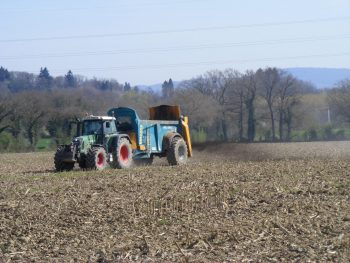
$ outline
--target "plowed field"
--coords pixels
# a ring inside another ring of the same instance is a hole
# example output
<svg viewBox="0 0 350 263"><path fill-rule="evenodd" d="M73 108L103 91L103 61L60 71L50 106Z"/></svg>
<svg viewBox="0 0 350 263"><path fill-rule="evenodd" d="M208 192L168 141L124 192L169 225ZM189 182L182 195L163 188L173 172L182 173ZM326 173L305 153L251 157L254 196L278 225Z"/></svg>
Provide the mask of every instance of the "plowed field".
<svg viewBox="0 0 350 263"><path fill-rule="evenodd" d="M0 154L0 262L125 262L132 261L155 262L245 262L312 262L323 261L350 262L350 142L328 142L323 143L264 144L213 144L197 147L188 165L180 167L171 167L161 160L148 167L136 167L128 170L82 171L78 169L71 172L57 173L53 172L53 153Z"/></svg>

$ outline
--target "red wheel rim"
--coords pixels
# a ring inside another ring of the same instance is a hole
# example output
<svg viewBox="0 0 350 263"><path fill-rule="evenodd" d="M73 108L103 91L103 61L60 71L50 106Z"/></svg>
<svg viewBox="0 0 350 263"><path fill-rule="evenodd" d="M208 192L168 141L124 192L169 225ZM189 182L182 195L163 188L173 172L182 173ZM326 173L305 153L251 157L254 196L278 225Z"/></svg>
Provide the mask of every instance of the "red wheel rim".
<svg viewBox="0 0 350 263"><path fill-rule="evenodd" d="M123 162L127 162L129 158L129 151L127 146L126 145L122 145L124 146L121 146L120 151L120 155L121 159Z"/></svg>
<svg viewBox="0 0 350 263"><path fill-rule="evenodd" d="M103 153L99 153L97 157L97 165L100 166L98 167L103 166L104 162L104 157Z"/></svg>

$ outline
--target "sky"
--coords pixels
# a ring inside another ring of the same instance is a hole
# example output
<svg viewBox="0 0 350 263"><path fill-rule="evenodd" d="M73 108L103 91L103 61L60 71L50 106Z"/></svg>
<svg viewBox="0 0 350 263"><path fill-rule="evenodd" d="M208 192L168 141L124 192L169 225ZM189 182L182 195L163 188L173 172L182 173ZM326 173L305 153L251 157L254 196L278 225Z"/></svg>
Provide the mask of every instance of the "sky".
<svg viewBox="0 0 350 263"><path fill-rule="evenodd" d="M62 0L58 1L36 0L0 0L0 65L11 71L25 71L37 74L41 67L47 67L52 76L65 75L68 71L91 78L115 79L122 83L126 81L134 85L149 85L162 82L170 78L178 81L195 77L210 70L218 69L233 68L242 72L268 66L281 68L302 67L350 68L350 0L295 0L291 1L271 0L170 0Z"/></svg>

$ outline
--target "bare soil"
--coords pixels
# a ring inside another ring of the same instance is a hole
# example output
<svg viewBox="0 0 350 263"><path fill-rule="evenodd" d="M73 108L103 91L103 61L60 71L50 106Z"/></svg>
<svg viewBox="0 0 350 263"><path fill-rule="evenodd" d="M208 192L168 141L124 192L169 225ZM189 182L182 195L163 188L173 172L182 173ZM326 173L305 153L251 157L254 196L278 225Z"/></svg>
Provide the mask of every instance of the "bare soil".
<svg viewBox="0 0 350 263"><path fill-rule="evenodd" d="M128 170L82 171L76 168L73 172L57 173L53 172L53 153L0 154L0 262L125 262L132 261L155 262L241 262L245 261L258 262L350 262L350 142L327 142L322 143L258 144L212 144L197 147L189 164L181 167L170 167L162 159L148 167L136 167Z"/></svg>

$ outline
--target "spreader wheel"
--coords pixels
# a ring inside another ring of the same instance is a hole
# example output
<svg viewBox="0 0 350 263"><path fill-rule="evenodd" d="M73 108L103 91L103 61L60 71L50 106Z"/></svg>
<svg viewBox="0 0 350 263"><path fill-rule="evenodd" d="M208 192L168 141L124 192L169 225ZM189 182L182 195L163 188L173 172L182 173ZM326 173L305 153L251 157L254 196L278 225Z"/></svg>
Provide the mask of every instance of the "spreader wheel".
<svg viewBox="0 0 350 263"><path fill-rule="evenodd" d="M182 165L186 163L187 161L188 153L187 146L185 142L182 138L174 138L171 143L167 152L167 159L169 164L172 165Z"/></svg>

